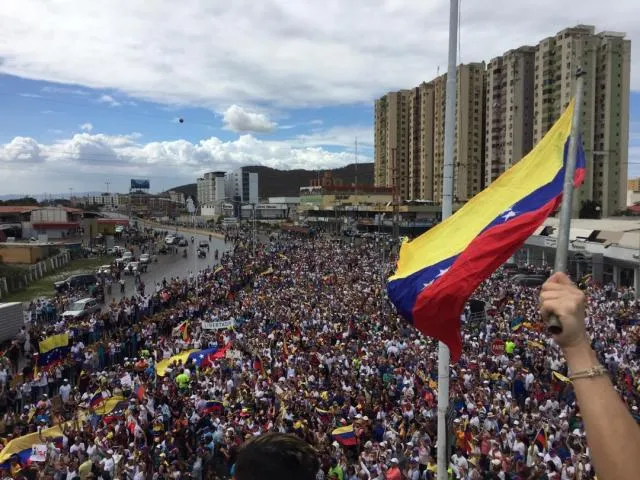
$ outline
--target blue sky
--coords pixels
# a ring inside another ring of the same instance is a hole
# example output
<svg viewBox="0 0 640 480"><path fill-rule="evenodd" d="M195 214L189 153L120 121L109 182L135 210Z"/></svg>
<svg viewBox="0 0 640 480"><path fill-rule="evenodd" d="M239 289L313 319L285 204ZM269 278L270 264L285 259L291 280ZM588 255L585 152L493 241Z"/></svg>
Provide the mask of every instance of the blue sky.
<svg viewBox="0 0 640 480"><path fill-rule="evenodd" d="M373 100L388 91L412 87L444 70L447 56L448 1L417 2L410 0L353 0L342 2L263 0L249 8L242 2L111 0L100 2L31 0L6 3L0 11L0 106L0 176L12 179L0 185L0 195L7 194L104 190L107 180L113 190L125 191L130 178L150 178L154 192L192 181L200 174L211 169L229 170L242 165L260 164L278 168L331 168L354 162L354 140L358 137L360 161L371 161L373 154ZM594 24L600 30L624 31L633 42L640 37L640 4L621 0L614 11L595 1L524 0L518 4L497 0L490 12L481 3L461 5L460 62L487 60L517 46L534 43L575 23ZM630 171L640 176L640 94L631 94ZM640 92L640 71L632 66L632 89ZM568 24L564 11L578 12ZM640 63L640 57L632 47L633 65Z"/></svg>

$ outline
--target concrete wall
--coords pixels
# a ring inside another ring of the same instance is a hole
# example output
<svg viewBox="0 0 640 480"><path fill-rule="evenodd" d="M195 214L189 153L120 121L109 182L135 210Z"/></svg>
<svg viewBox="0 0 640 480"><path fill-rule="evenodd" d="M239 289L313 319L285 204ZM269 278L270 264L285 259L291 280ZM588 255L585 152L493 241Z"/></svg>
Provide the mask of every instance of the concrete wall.
<svg viewBox="0 0 640 480"><path fill-rule="evenodd" d="M68 264L71 260L71 256L68 251L64 251L54 256L24 268L24 275L20 278L10 281L6 278L0 276L0 299L12 291L17 291L27 287L31 283L36 281L47 275L51 274Z"/></svg>
<svg viewBox="0 0 640 480"><path fill-rule="evenodd" d="M0 258L4 263L11 264L34 264L47 258L50 254L52 247L47 245L39 245L17 244L5 243L0 245Z"/></svg>

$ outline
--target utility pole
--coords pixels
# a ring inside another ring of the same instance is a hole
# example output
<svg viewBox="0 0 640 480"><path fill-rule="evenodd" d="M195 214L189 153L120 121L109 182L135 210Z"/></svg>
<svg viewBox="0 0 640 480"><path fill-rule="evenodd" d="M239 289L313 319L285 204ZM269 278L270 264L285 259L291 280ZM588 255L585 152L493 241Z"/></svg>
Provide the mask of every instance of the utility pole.
<svg viewBox="0 0 640 480"><path fill-rule="evenodd" d="M359 213L359 209L358 186L358 142L356 136L355 141L355 188L354 192L355 200L355 207L356 229L357 229Z"/></svg>
<svg viewBox="0 0 640 480"><path fill-rule="evenodd" d="M108 195L110 192L110 181L106 181L105 183L107 188L106 192L107 192Z"/></svg>
<svg viewBox="0 0 640 480"><path fill-rule="evenodd" d="M396 149L394 146L391 150L392 162L392 190L393 224L393 229L392 233L393 239L397 246L399 239L399 195L397 181L397 172Z"/></svg>
<svg viewBox="0 0 640 480"><path fill-rule="evenodd" d="M459 11L459 0L450 0L448 69L445 96L445 119L443 181L442 216L443 222L452 215L453 210L454 138L456 115L457 77L457 50ZM449 447L449 426L448 421L449 407L450 352L446 344L439 342L438 359L437 423L437 480L448 480L448 466L450 454Z"/></svg>

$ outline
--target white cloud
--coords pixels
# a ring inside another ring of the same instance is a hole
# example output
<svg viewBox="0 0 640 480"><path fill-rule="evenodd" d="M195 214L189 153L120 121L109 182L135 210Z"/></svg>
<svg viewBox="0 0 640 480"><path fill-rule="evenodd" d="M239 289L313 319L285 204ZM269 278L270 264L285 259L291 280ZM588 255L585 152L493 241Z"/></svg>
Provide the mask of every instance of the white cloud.
<svg viewBox="0 0 640 480"><path fill-rule="evenodd" d="M64 94L82 96L87 96L91 93L85 90L64 87L52 86L45 86L40 90L45 93Z"/></svg>
<svg viewBox="0 0 640 480"><path fill-rule="evenodd" d="M224 128L236 132L253 132L264 133L273 131L277 124L273 122L264 114L260 113L250 112L235 104L229 107L224 111L223 116Z"/></svg>
<svg viewBox="0 0 640 480"><path fill-rule="evenodd" d="M42 98L42 96L37 94L29 93L19 93L18 95L22 97L29 98Z"/></svg>
<svg viewBox="0 0 640 480"><path fill-rule="evenodd" d="M323 141L320 135L304 143L297 139L264 141L249 134L241 135L234 140L224 141L216 137L207 138L195 143L183 140L142 143L140 134L117 135L83 132L50 144L40 144L31 138L17 137L5 145L0 145L0 176L12 176L11 185L3 189L3 193L66 191L70 186L79 191L101 189L106 175L110 178L150 178L155 185L162 184L165 188L193 182L200 173L214 169L228 171L244 165L263 165L275 168L286 169L302 168L313 169L335 168L353 162L353 152L330 152L321 144L331 145L339 143L341 135L336 132L327 134ZM362 155L360 161L372 161L370 157Z"/></svg>
<svg viewBox="0 0 640 480"><path fill-rule="evenodd" d="M91 123L87 122L83 124L78 127L83 131L90 132L93 130L93 126Z"/></svg>
<svg viewBox="0 0 640 480"><path fill-rule="evenodd" d="M371 149L373 146L373 130L371 127L357 126L335 127L309 134L302 134L297 137L300 143L306 146L323 146L342 147L347 149L354 150L357 138L359 149Z"/></svg>
<svg viewBox="0 0 640 480"><path fill-rule="evenodd" d="M99 103L105 103L112 107L116 107L121 105L121 103L120 102L115 100L112 96L104 94L99 97L98 100Z"/></svg>
<svg viewBox="0 0 640 480"><path fill-rule="evenodd" d="M43 162L45 159L40 145L34 139L26 137L15 137L12 141L5 145L0 145L0 172L5 166L14 167L20 167L26 164L33 164ZM7 178L11 178L11 174L2 177ZM9 186L5 185L3 188Z"/></svg>
<svg viewBox="0 0 640 480"><path fill-rule="evenodd" d="M388 89L407 88L434 77L438 66L447 67L448 0L417 2L410 0L354 0L338 2L263 0L247 8L247 2L202 1L198 0L171 1L115 0L100 3L77 0L57 3L54 9L48 0L27 1L6 2L0 12L2 61L0 72L35 79L120 91L130 96L168 103L183 103L219 109L233 103L243 105L308 106L368 102ZM519 45L532 44L575 23L592 23L602 30L626 31L633 42L640 40L640 2L629 0L619 0L614 8L605 8L599 0L524 0L520 2L495 0L488 9L486 2L461 2L461 61L484 61ZM640 49L632 48L632 88L640 90Z"/></svg>

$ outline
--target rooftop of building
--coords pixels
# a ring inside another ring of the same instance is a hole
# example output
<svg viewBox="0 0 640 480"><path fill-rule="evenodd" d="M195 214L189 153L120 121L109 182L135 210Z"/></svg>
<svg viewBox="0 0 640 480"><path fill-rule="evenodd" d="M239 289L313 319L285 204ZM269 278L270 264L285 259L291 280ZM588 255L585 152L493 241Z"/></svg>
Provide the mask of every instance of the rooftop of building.
<svg viewBox="0 0 640 480"><path fill-rule="evenodd" d="M76 208L60 206L29 206L9 205L0 206L0 214L20 214L29 213L36 210L43 209L62 209L69 213L80 213L84 210Z"/></svg>
<svg viewBox="0 0 640 480"><path fill-rule="evenodd" d="M602 219L573 219L571 224L570 237L570 241L582 241L602 244L606 246L615 245L628 248L636 249L640 249L640 217L610 217ZM548 218L543 225L534 232L534 235L542 235L552 237L557 237L559 224L559 218ZM551 230L544 227L552 227Z"/></svg>

